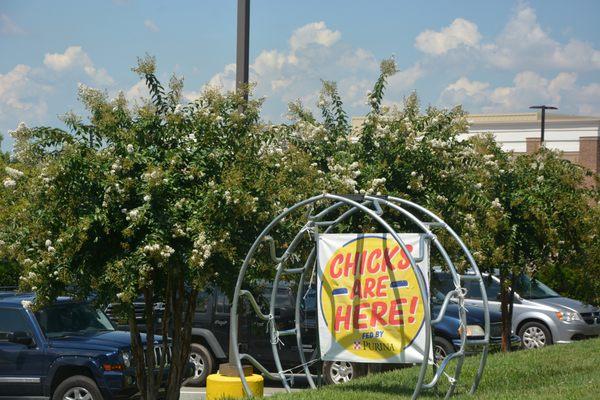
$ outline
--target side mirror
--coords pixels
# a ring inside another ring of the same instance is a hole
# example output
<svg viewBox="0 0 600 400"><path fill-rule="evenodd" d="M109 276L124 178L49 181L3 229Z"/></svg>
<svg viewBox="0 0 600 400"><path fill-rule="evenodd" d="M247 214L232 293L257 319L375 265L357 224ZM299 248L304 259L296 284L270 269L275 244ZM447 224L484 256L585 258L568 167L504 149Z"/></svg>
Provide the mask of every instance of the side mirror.
<svg viewBox="0 0 600 400"><path fill-rule="evenodd" d="M10 332L7 336L8 342L24 345L28 347L32 347L35 343L35 342L29 333L22 331L18 331L16 332Z"/></svg>
<svg viewBox="0 0 600 400"><path fill-rule="evenodd" d="M518 303L518 304L522 303L522 298L519 294L515 293L514 294L514 303Z"/></svg>

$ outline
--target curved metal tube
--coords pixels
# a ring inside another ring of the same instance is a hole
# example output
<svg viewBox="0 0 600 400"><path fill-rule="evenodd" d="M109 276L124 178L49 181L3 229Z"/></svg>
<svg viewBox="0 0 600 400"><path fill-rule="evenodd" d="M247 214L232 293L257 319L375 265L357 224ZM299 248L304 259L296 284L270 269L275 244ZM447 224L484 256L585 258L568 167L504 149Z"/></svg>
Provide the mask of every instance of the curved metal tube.
<svg viewBox="0 0 600 400"><path fill-rule="evenodd" d="M270 320L273 316L270 314L263 314L259 306L251 292L250 292L246 290L241 290L240 293L240 298L243 296L247 297L253 309L257 315L261 320L266 321Z"/></svg>
<svg viewBox="0 0 600 400"><path fill-rule="evenodd" d="M477 373L475 377L474 382L470 390L470 394L474 394L482 377L489 349L490 331L490 326L489 307L487 295L480 271L472 255L464 243L452 228L436 215L425 208L413 202L392 196L387 199L394 201L410 206L422 212L430 217L440 224L454 239L458 243L475 273L479 278L480 286L480 290L482 294L482 300L484 308L484 319L485 343L483 347L481 358Z"/></svg>
<svg viewBox="0 0 600 400"><path fill-rule="evenodd" d="M316 256L316 249L313 247L305 264L301 275L299 279L298 288L296 296L295 321L297 346L299 354L299 358L304 370L310 387L315 389L316 385L313 379L307 364L303 346L301 326L300 322L301 320L300 311L303 291L302 290L308 266L313 264ZM352 208L346 211L331 223L325 231L325 233L330 231L337 225L342 222L356 212L357 208ZM338 208L344 203L338 202L319 213L318 216L311 219L313 221L324 216ZM366 206L371 202L367 201L362 204Z"/></svg>
<svg viewBox="0 0 600 400"><path fill-rule="evenodd" d="M431 325L441 320L452 297L458 297L460 305L459 316L466 327L466 317L463 305L464 300L457 291L461 286L461 280L450 258L444 248L431 231L429 227L438 226L445 228L458 243L479 279L485 311L485 343L481 361L475 381L471 389L471 394L475 391L482 375L485 364L489 339L489 311L485 289L479 270L471 254L457 234L442 220L430 211L412 202L395 197L386 198L370 196L364 196L365 202L361 204L347 197L331 194L322 194L297 203L280 214L272 220L256 239L249 251L240 270L232 302L231 317L232 347L230 351L230 362L234 363L239 371L244 390L249 397L253 395L242 372L241 359L247 359L269 378L282 381L286 390L290 391L278 354L277 341L281 332L276 330L274 315L277 289L281 275L287 272L300 273L296 297L295 328L284 333L295 334L300 359L310 386L315 387L304 353L302 343L300 308L305 277L310 265L314 263L316 248L312 250L303 268L286 269L282 266L293 252L308 229L318 226L327 226L326 233L355 212L361 211L377 222L390 234L403 250L416 274L422 298L427 298L427 288L425 280L414 258L393 228L379 216L383 214L380 202L399 212L418 226L433 242L451 271L454 283L457 289L447 294L438 317L432 322L429 307L424 307L426 337L431 338ZM272 374L250 356L239 354L237 333L238 327L236 315L240 295L249 297L252 306L261 319L269 321L272 349L279 375ZM278 263L271 298L270 311L269 315L263 314L249 292L241 290L244 275L258 247L263 240L269 241L272 259ZM337 202L314 216L308 215L309 222L300 230L282 256L277 258L274 240L267 235L282 219L292 212L307 205L311 205L321 200L333 200ZM460 375L466 342L466 329L461 329L461 345L459 350L443 362L430 383L422 384L428 364L430 348L430 339L425 342L423 360L412 399L416 399L422 388L434 387L451 359L459 358L446 398L452 394ZM437 222L422 222L410 212L394 203L406 205L424 213ZM333 221L319 221L322 217L343 206L352 207ZM365 207L370 203L375 204L375 210Z"/></svg>
<svg viewBox="0 0 600 400"><path fill-rule="evenodd" d="M421 221L409 211L385 199L376 199L386 205L402 214L418 226L432 241L442 256L448 266L453 278L453 281L457 290L460 286L460 277L457 272L455 267L445 249L434 234L431 231L428 226ZM466 343L466 329L462 329L460 333L461 339L461 347L454 358L459 357L453 376L451 385L447 392L447 396L453 392L455 383L458 379L460 375L462 364L464 361L464 350ZM464 299L459 296L459 318L463 326L467 327L466 316L464 312ZM435 376L442 373L448 364L442 363L432 381L427 384L423 384L423 388L429 388L435 386L436 382ZM437 319L442 320L447 307L447 302L440 312ZM373 199L369 195L365 197ZM449 300L447 295L445 300ZM431 324L433 322L427 321ZM427 335L428 339L431 337Z"/></svg>
<svg viewBox="0 0 600 400"><path fill-rule="evenodd" d="M328 194L324 194L307 199L296 204L285 211L275 218L263 231L256 240L248 253L240 270L237 281L232 304L231 317L232 347L230 354L239 372L243 387L247 395L252 396L252 393L242 372L241 362L239 356L237 334L237 309L243 277L254 254L262 238L267 235L270 230L283 219L286 215L299 208L322 199L336 200L340 203L346 204L362 211L380 224L394 239L400 246L407 256L412 267L416 272L417 279L420 289L422 298L427 298L426 286L422 275L418 269L415 261L403 242L397 234L377 213L366 207L352 200L340 196ZM427 366L430 343L426 340L424 352L424 358L419 376L419 381L422 382ZM431 334L429 307L424 307L425 320L427 321L425 328L425 333L428 338ZM413 398L417 397L420 390L420 385L416 386ZM280 364L277 368L281 371ZM283 386L287 386L286 382Z"/></svg>

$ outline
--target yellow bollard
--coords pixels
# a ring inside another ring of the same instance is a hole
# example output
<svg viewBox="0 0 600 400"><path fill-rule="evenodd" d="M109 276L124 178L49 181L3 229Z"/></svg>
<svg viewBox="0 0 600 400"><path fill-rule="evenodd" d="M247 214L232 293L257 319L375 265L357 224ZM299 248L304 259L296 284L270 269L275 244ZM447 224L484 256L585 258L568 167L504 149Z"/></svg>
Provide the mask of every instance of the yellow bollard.
<svg viewBox="0 0 600 400"><path fill-rule="evenodd" d="M206 400L218 400L226 398L240 399L246 397L244 392L242 383L240 377L225 376L218 373L216 374L212 374L207 377L206 390ZM261 375L253 374L246 377L247 382L255 397L263 397L264 379Z"/></svg>

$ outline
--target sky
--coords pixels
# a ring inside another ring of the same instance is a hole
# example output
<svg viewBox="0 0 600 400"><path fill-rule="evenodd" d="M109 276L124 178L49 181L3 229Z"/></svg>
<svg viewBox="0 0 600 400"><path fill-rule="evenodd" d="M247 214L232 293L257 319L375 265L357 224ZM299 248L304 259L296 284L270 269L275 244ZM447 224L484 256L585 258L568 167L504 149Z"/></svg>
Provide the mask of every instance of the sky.
<svg viewBox="0 0 600 400"><path fill-rule="evenodd" d="M356 116L366 113L365 97L378 77L380 60L394 56L399 70L389 81L385 99L388 104L398 104L414 90L424 106L451 107L460 103L471 113L527 112L530 105L545 103L559 107L561 113L600 116L600 0L481 1L477 0L433 1L251 0L250 61L250 80L256 84L255 96L264 98L263 119L275 122L286 121L287 103L300 99L307 107L316 107L322 80L336 81L349 115ZM208 84L230 90L235 82L236 0L188 0L152 1L130 0L76 1L0 0L0 132L4 137L2 150L12 148L11 132L21 121L30 126L63 126L58 116L70 111L86 115L76 96L78 84L101 88L113 97L121 90L134 103L146 94L143 83L131 70L139 56L150 54L157 58L159 78L166 82L172 74L185 77L185 100L193 100Z"/></svg>

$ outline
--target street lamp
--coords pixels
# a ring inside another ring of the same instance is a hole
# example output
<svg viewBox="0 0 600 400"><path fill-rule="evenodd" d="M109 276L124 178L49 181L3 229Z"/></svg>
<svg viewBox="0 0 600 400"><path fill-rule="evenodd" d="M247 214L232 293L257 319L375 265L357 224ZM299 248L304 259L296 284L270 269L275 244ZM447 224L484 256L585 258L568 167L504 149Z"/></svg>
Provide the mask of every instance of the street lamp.
<svg viewBox="0 0 600 400"><path fill-rule="evenodd" d="M547 109L550 110L556 110L559 108L552 106L543 105L539 105L537 106L531 106L528 108L533 109L541 109L541 137L540 146L542 147L544 146L545 136L545 114Z"/></svg>

